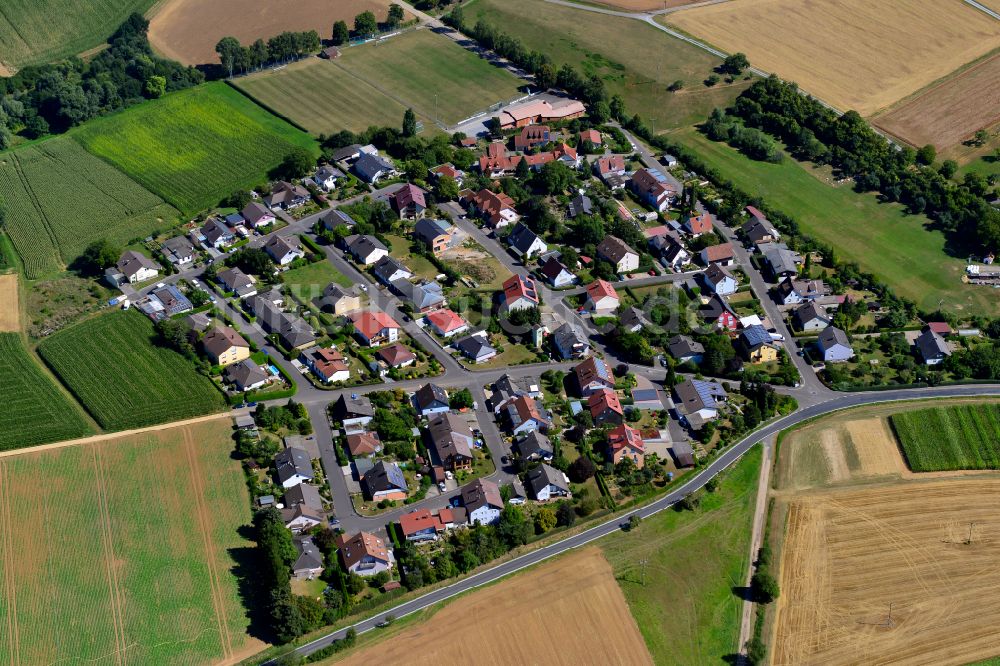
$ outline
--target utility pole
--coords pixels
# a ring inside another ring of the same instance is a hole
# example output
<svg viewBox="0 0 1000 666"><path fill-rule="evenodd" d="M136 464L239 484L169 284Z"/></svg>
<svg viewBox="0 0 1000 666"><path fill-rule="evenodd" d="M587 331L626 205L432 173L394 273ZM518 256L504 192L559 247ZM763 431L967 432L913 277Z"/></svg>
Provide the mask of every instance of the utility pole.
<svg viewBox="0 0 1000 666"><path fill-rule="evenodd" d="M641 585L645 587L645 580L646 566L649 560L643 559L639 561L641 568Z"/></svg>

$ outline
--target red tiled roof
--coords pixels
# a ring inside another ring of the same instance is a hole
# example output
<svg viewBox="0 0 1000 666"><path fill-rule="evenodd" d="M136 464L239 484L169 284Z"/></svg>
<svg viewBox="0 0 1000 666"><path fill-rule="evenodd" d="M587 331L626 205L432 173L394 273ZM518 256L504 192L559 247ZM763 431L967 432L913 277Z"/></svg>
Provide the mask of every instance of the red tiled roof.
<svg viewBox="0 0 1000 666"><path fill-rule="evenodd" d="M422 208L426 208L426 203L423 189L409 183L405 183L392 194L392 200L397 210L402 210L413 203Z"/></svg>
<svg viewBox="0 0 1000 666"><path fill-rule="evenodd" d="M591 300L596 302L603 297L611 297L617 300L619 298L613 286L604 280L598 279L587 287L586 289L588 296Z"/></svg>
<svg viewBox="0 0 1000 666"><path fill-rule="evenodd" d="M403 345L398 342L380 350L376 355L391 366L393 366L404 363L408 361L415 360L416 356L413 352Z"/></svg>
<svg viewBox="0 0 1000 666"><path fill-rule="evenodd" d="M539 300L535 283L531 278L526 278L519 275L514 275L503 283L502 287L504 294L504 303L509 304L523 297L537 304Z"/></svg>
<svg viewBox="0 0 1000 666"><path fill-rule="evenodd" d="M399 324L394 321L388 314L378 311L367 311L352 315L351 319L354 324L356 330L366 338L370 339L378 335L381 330L387 328L400 328Z"/></svg>
<svg viewBox="0 0 1000 666"><path fill-rule="evenodd" d="M609 409L619 414L623 414L623 410L619 399L616 393L609 389L600 389L591 395L588 399L588 406L592 416L596 418L600 414Z"/></svg>
<svg viewBox="0 0 1000 666"><path fill-rule="evenodd" d="M588 141L596 145L602 144L602 138L600 132L593 129L581 131L579 137L581 142Z"/></svg>
<svg viewBox="0 0 1000 666"><path fill-rule="evenodd" d="M348 568L359 562L367 555L384 562L389 562L388 551L383 540L368 532L360 532L349 538L345 534L341 536L339 542L340 555L343 562Z"/></svg>
<svg viewBox="0 0 1000 666"><path fill-rule="evenodd" d="M375 432L367 432L356 433L348 435L346 439L348 448L352 455L369 455L379 450L381 446L379 435Z"/></svg>
<svg viewBox="0 0 1000 666"><path fill-rule="evenodd" d="M710 214L705 213L699 216L691 216L686 220L685 225L689 227L691 233L696 234L706 233L712 231L712 222Z"/></svg>
<svg viewBox="0 0 1000 666"><path fill-rule="evenodd" d="M440 531L445 528L439 517L430 513L429 509L421 509L400 516L399 523L405 537L433 527L434 531Z"/></svg>
<svg viewBox="0 0 1000 666"><path fill-rule="evenodd" d="M439 330L446 333L460 328L467 325L464 319L456 313L449 309L442 309L431 313L426 316L429 322Z"/></svg>
<svg viewBox="0 0 1000 666"><path fill-rule="evenodd" d="M340 371L349 370L349 365L345 362L343 354L336 350L324 348L316 348L307 353L312 357L312 362L319 372L328 377Z"/></svg>
<svg viewBox="0 0 1000 666"><path fill-rule="evenodd" d="M734 254L732 244L728 242L707 247L703 250L705 259L709 262L712 262L726 260L733 258Z"/></svg>
<svg viewBox="0 0 1000 666"><path fill-rule="evenodd" d="M612 172L619 171L623 171L625 167L624 157L620 155L611 155L598 158L597 163L597 169L599 174L602 175Z"/></svg>
<svg viewBox="0 0 1000 666"><path fill-rule="evenodd" d="M622 424L608 432L608 442L613 452L623 448L628 447L634 448L641 452L644 452L644 442L640 431L626 424Z"/></svg>
<svg viewBox="0 0 1000 666"><path fill-rule="evenodd" d="M953 332L951 326L946 322L928 322L926 326L927 329L940 335L949 335Z"/></svg>

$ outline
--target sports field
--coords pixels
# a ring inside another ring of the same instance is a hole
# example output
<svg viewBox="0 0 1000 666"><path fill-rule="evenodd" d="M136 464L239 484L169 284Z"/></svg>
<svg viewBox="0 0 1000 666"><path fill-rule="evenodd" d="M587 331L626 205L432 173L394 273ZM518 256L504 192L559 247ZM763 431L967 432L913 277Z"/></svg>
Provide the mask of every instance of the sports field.
<svg viewBox="0 0 1000 666"><path fill-rule="evenodd" d="M90 242L102 237L121 246L176 224L178 211L141 185L102 160L95 157L70 138L60 137L0 155L0 195L3 199L6 213L5 228L22 260L26 277L33 279L57 272L77 258Z"/></svg>
<svg viewBox="0 0 1000 666"><path fill-rule="evenodd" d="M236 531L251 520L249 501L240 465L232 459L231 419L224 417L196 424L48 450L0 457L0 614L5 620L0 628L0 662L15 664L95 663L104 664L193 664L234 663L262 646L247 635L247 621L234 573L239 555L252 547Z"/></svg>
<svg viewBox="0 0 1000 666"><path fill-rule="evenodd" d="M410 106L425 121L437 119L446 125L452 125L498 102L511 100L519 96L518 88L523 82L505 70L494 66L445 37L426 30L414 30L384 41L346 49L340 58L333 60L310 59L275 72L266 72L236 81L237 85L265 105L315 133L330 133L344 129L359 131L376 124L400 126L404 109Z"/></svg>
<svg viewBox="0 0 1000 666"><path fill-rule="evenodd" d="M722 83L708 88L702 83L721 62L718 58L639 21L594 13L534 0L474 0L464 8L466 22L473 25L480 18L511 36L520 38L526 47L547 54L557 67L568 63L585 76L594 75L603 80L610 94L621 94L625 100L629 113L638 113L652 128L666 129L690 125L704 120L713 108L729 104L749 83L740 80L730 86ZM684 87L676 93L667 92L666 88L679 79Z"/></svg>
<svg viewBox="0 0 1000 666"><path fill-rule="evenodd" d="M301 147L318 154L316 144L308 135L269 113L223 83L216 82L171 94L153 103L140 105L87 124L73 135L89 151L115 165L184 213L189 214L211 207L236 190L256 186L266 179L266 174L294 148Z"/></svg>
<svg viewBox="0 0 1000 666"><path fill-rule="evenodd" d="M208 378L195 372L193 364L175 351L154 343L155 335L152 323L138 312L114 310L62 330L43 340L38 347L39 354L102 427L108 430L122 430L178 420L219 410L224 407L223 397Z"/></svg>
<svg viewBox="0 0 1000 666"><path fill-rule="evenodd" d="M797 83L808 92L842 110L853 109L867 116L896 102L1000 46L1000 22L961 2L941 2L937 0L911 0L904 2L871 2L867 0L733 0L665 15L662 19L728 52L745 52L753 65Z"/></svg>
<svg viewBox="0 0 1000 666"><path fill-rule="evenodd" d="M934 144L939 151L953 146L971 137L977 130L1000 123L1000 53L985 60L904 102L887 113L881 114L873 119L875 125L915 146Z"/></svg>
<svg viewBox="0 0 1000 666"><path fill-rule="evenodd" d="M628 610L611 568L598 548L588 548L570 554L492 586L471 593L447 605L425 622L411 626L395 635L391 640L358 650L335 662L351 666L361 666L377 662L398 662L416 665L465 664L499 665L514 664L623 664L638 665L654 663Z"/></svg>
<svg viewBox="0 0 1000 666"><path fill-rule="evenodd" d="M83 3L66 0L5 0L0 6L0 76L8 76L3 67L14 68L51 61L87 50L105 41L132 11L142 13L152 4L154 0L93 0Z"/></svg>
<svg viewBox="0 0 1000 666"><path fill-rule="evenodd" d="M891 417L891 424L898 438L903 454L910 469L916 472L969 469L1000 469L1000 404L988 405L939 407L901 413Z"/></svg>
<svg viewBox="0 0 1000 666"><path fill-rule="evenodd" d="M705 162L746 191L760 195L771 205L796 219L804 233L835 247L838 258L855 262L887 282L897 294L914 300L918 306L927 310L942 309L995 315L1000 313L1000 300L993 291L961 283L965 268L965 257L951 257L945 253L945 237L941 232L925 228L929 221L925 216L906 215L900 205L879 203L874 195L858 195L847 184L833 185L829 169L817 169L789 158L778 165L751 160L724 143L711 141L693 129L686 129L670 136L695 151Z"/></svg>
<svg viewBox="0 0 1000 666"><path fill-rule="evenodd" d="M330 39L333 22L343 20L352 28L354 17L365 11L373 11L378 21L386 21L390 0L297 0L291 6L269 0L165 0L157 5L150 14L150 41L156 51L174 60L193 65L220 62L214 48L222 37L233 36L246 46L259 38L266 40L284 31L301 31L316 30L323 39Z"/></svg>

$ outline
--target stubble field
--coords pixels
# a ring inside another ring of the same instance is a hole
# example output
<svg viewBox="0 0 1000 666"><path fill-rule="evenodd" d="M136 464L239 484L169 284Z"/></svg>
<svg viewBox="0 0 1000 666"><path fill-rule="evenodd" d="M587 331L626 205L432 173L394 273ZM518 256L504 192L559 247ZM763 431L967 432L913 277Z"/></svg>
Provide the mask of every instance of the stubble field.
<svg viewBox="0 0 1000 666"><path fill-rule="evenodd" d="M343 19L352 27L355 15L371 10L379 21L386 20L389 0L297 0L292 4L274 2L270 0L165 0L152 12L149 35L151 43L156 51L185 64L193 65L219 62L214 47L222 37L233 36L246 46L258 38L267 39L284 31L301 31L316 30L322 38L330 38L333 22Z"/></svg>
<svg viewBox="0 0 1000 666"><path fill-rule="evenodd" d="M653 664L652 660L616 582L612 569L598 548L588 548L560 558L496 585L476 591L446 606L427 621L401 631L392 640L356 651L336 663L354 666L362 666L376 662L397 662L415 665L472 664L504 666L508 664Z"/></svg>
<svg viewBox="0 0 1000 666"><path fill-rule="evenodd" d="M803 89L842 110L855 110L867 116L913 93L1000 46L1000 22L963 3L932 0L911 0L907 2L871 2L867 0L735 0L666 15L666 21L728 52L745 52L752 64L801 85Z"/></svg>
<svg viewBox="0 0 1000 666"><path fill-rule="evenodd" d="M87 663L208 664L236 661L263 646L247 636L247 622L233 571L238 565L237 555L251 546L236 531L250 522L249 502L239 464L231 459L231 420L223 417L205 422L137 435L0 458L0 617L0 662L17 664Z"/></svg>
<svg viewBox="0 0 1000 666"><path fill-rule="evenodd" d="M0 279L0 333L7 332L20 332L20 303L17 276L13 274L1 274Z"/></svg>

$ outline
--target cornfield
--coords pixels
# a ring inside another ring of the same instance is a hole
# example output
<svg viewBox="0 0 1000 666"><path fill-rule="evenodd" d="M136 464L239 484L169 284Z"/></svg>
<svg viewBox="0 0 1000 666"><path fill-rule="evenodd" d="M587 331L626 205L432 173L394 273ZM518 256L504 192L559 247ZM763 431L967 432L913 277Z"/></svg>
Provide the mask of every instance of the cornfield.
<svg viewBox="0 0 1000 666"><path fill-rule="evenodd" d="M978 404L925 409L905 412L891 416L890 422L899 441L908 466L915 472L954 470L1000 469L1000 404Z"/></svg>

